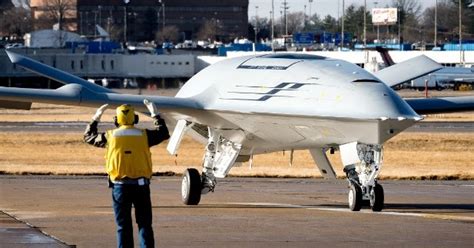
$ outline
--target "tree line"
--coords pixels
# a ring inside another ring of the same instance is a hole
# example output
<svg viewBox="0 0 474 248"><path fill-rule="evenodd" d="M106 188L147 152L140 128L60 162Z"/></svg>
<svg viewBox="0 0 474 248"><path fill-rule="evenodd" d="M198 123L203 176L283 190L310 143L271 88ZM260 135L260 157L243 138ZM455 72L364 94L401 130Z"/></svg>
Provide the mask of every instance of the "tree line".
<svg viewBox="0 0 474 248"><path fill-rule="evenodd" d="M400 27L400 36L402 41L410 43L421 42L430 43L434 43L435 21L435 6L428 7L423 11L420 1L414 0L393 0L391 4L382 7L390 7L399 9L398 15L399 21L399 25L379 26L379 35L380 39L397 39ZM338 19L330 15L322 16L315 14L309 16L302 12L289 12L287 16L285 29L285 20L282 18L275 18L274 31L276 37L282 37L287 29L289 34L300 32L341 32L342 24L342 16ZM442 43L459 40L459 23L458 19L459 7L459 0L438 0L437 9L437 39L438 43ZM352 34L355 42L363 43L364 13L366 14L366 34L367 42L374 41L377 37L377 27L372 24L372 16L369 9L364 11L364 6L352 4L345 8L344 23L344 31ZM271 20L267 17L262 17L256 18L254 15L249 22L249 36L251 40L255 39L254 31L257 26L257 39L271 39ZM469 8L469 2L465 0L462 3L462 36L463 40L474 38L474 8Z"/></svg>
<svg viewBox="0 0 474 248"><path fill-rule="evenodd" d="M72 0L46 0L46 7L44 13L37 19L33 20L30 12L28 0L20 1L23 6L15 7L10 1L0 0L0 34L4 36L17 37L21 39L25 33L38 29L50 28L54 23L59 23L59 28L63 29L66 25L70 25L66 17L73 8ZM382 7L391 7L399 9L399 25L383 26L379 27L380 38L385 40L398 38L399 28L402 41L411 43L418 42L433 43L435 28L435 5L423 10L420 1L414 0L392 0L391 4ZM286 34L292 34L298 32L341 32L342 17L336 18L330 15L322 16L315 14L309 16L302 12L288 12L285 19L281 18L275 18L274 31L276 38ZM441 43L459 40L459 24L458 20L460 0L438 0L437 9L437 41ZM377 27L372 24L370 9L364 10L364 6L352 4L345 8L344 23L344 31L352 33L355 42L363 42L364 12L366 16L366 36L368 42L375 40L377 36ZM271 39L271 20L267 17L252 17L249 21L248 32L248 38L252 40ZM474 35L474 8L469 8L468 0L462 0L462 35L464 40L473 39ZM219 31L223 26L209 20L202 26L200 31L197 35L197 39L208 39L212 40L219 36ZM157 34L155 33L156 29L150 25L150 34L155 34L149 37L158 41L168 39L173 41L179 39L180 30L176 27L168 27ZM257 37L255 37L255 27L257 31ZM319 7L315 4L315 8ZM121 37L117 34L117 38Z"/></svg>

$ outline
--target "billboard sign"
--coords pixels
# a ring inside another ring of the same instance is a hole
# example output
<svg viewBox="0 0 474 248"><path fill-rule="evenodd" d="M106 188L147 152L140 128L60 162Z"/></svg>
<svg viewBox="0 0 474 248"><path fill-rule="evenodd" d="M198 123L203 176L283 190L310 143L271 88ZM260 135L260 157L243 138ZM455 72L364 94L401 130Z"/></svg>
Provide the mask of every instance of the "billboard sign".
<svg viewBox="0 0 474 248"><path fill-rule="evenodd" d="M372 23L375 25L392 25L396 23L397 23L397 16L398 18L397 12L397 8L373 8L372 11Z"/></svg>

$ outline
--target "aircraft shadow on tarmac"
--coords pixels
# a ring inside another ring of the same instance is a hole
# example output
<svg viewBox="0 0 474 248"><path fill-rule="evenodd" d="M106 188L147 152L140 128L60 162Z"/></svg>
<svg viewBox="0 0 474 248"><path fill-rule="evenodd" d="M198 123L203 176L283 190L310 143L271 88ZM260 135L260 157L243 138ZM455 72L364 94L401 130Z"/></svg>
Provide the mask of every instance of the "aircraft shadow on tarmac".
<svg viewBox="0 0 474 248"><path fill-rule="evenodd" d="M459 210L471 210L465 212L470 212L474 211L474 204L443 204L421 203L384 203L384 209L397 210L452 210L459 213ZM318 207L339 208L347 208L347 206L342 204L321 204L313 207ZM368 202L363 205L368 206L369 204Z"/></svg>
<svg viewBox="0 0 474 248"><path fill-rule="evenodd" d="M343 203L339 204L328 204L306 205L279 204L275 203L235 203L217 203L215 204L202 204L193 206L179 205L156 205L151 208L158 209L296 209L319 208L334 208L347 209L347 204ZM409 210L413 211L420 210L451 210L457 213L461 213L460 210L468 210L467 213L474 211L474 204L442 204L420 203L387 203L384 208L387 210ZM95 208L109 208L109 206L98 206ZM368 202L363 205L368 206Z"/></svg>
<svg viewBox="0 0 474 248"><path fill-rule="evenodd" d="M239 209L284 209L307 208L337 208L346 209L348 205L344 203L338 204L329 204L307 205L297 205L273 204L262 204L254 205L250 203L248 204L243 203L241 204L230 203L228 204L205 204L194 206L167 206L165 205L155 206L152 208L187 208L216 209L222 208L223 209L230 209L234 208ZM389 203L385 205L385 209L400 210L452 210L459 213L459 210L470 210L468 212L474 211L474 204L442 204L420 203ZM365 205L369 205L367 202Z"/></svg>
<svg viewBox="0 0 474 248"><path fill-rule="evenodd" d="M413 210L417 209L430 210L428 209L437 210L474 210L474 204L437 204L409 203L396 203L394 204L385 204L386 209L387 208L394 209L398 209Z"/></svg>
<svg viewBox="0 0 474 248"><path fill-rule="evenodd" d="M164 209L170 208L174 209L179 208L188 209L186 208L208 209L293 209L297 208L293 206L279 205L270 205L261 204L263 205L239 204L198 204L200 205L190 206L184 206L186 205L179 206L175 205L171 206L171 205L167 206L163 205L157 206L153 206L153 208Z"/></svg>

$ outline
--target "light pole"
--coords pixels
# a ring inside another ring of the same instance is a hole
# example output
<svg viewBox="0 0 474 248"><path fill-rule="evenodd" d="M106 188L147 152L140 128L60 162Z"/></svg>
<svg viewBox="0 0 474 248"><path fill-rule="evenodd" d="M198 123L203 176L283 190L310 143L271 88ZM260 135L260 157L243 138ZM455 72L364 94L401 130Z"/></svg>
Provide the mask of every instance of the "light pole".
<svg viewBox="0 0 474 248"><path fill-rule="evenodd" d="M377 24L377 43L380 43L379 26L381 25ZM377 7L378 2L376 1L374 3L376 9Z"/></svg>
<svg viewBox="0 0 474 248"><path fill-rule="evenodd" d="M162 5L162 9L163 21L163 27L162 31L164 31L166 25L165 20L165 4L163 1Z"/></svg>
<svg viewBox="0 0 474 248"><path fill-rule="evenodd" d="M254 29L255 33L255 44L257 44L258 40L258 36L257 38L258 32L258 6L255 6L255 25Z"/></svg>
<svg viewBox="0 0 474 248"><path fill-rule="evenodd" d="M83 35L83 22L82 11L79 12L80 20L80 34Z"/></svg>
<svg viewBox="0 0 474 248"><path fill-rule="evenodd" d="M96 29L97 23L97 11L94 11L94 38L96 38L97 34L97 27Z"/></svg>
<svg viewBox="0 0 474 248"><path fill-rule="evenodd" d="M459 0L459 41L460 59L460 63L463 64L462 53L462 0Z"/></svg>
<svg viewBox="0 0 474 248"><path fill-rule="evenodd" d="M344 45L344 25L345 9L345 0L342 0L342 12L341 29L341 51Z"/></svg>
<svg viewBox="0 0 474 248"><path fill-rule="evenodd" d="M289 9L287 0L284 0L283 5L283 13L284 17L285 35L288 35L288 31L287 14L287 10Z"/></svg>
<svg viewBox="0 0 474 248"><path fill-rule="evenodd" d="M99 26L103 27L102 26L102 22L101 13L102 6L100 5L98 5L99 17Z"/></svg>
<svg viewBox="0 0 474 248"><path fill-rule="evenodd" d="M437 12L438 2L439 1L435 0L435 13L434 28L434 45L436 48L437 44Z"/></svg>
<svg viewBox="0 0 474 248"><path fill-rule="evenodd" d="M306 7L308 6L304 5L304 29L306 29L306 16L307 18L306 11Z"/></svg>
<svg viewBox="0 0 474 248"><path fill-rule="evenodd" d="M270 15L271 19L271 43L272 51L274 51L274 0L272 0L272 4L271 17Z"/></svg>
<svg viewBox="0 0 474 248"><path fill-rule="evenodd" d="M399 3L397 6L397 13L398 29L398 46L399 50L402 50L401 45L400 47L401 43L401 7L402 7Z"/></svg>
<svg viewBox="0 0 474 248"><path fill-rule="evenodd" d="M85 31L86 35L90 35L89 30L89 21L88 14L89 14L87 10L85 13Z"/></svg>
<svg viewBox="0 0 474 248"><path fill-rule="evenodd" d="M127 42L127 9L125 4L124 9L124 41L126 45Z"/></svg>
<svg viewBox="0 0 474 248"><path fill-rule="evenodd" d="M364 24L363 31L363 41L364 47L365 49L367 45L366 32L366 14L367 4L366 0L364 0L364 13L363 20Z"/></svg>

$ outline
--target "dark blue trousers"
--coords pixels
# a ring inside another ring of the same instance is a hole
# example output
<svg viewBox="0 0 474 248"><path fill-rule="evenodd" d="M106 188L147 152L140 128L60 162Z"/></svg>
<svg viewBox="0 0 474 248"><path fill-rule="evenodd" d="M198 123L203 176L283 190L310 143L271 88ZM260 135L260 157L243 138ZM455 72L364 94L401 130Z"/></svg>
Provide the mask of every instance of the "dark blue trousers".
<svg viewBox="0 0 474 248"><path fill-rule="evenodd" d="M131 213L132 204L135 209L135 217L138 228L140 239L140 247L154 247L154 236L152 226L152 209L150 197L150 190L149 185L114 184L112 190L113 205L117 227L117 247L130 248L134 247L133 236L133 231Z"/></svg>

